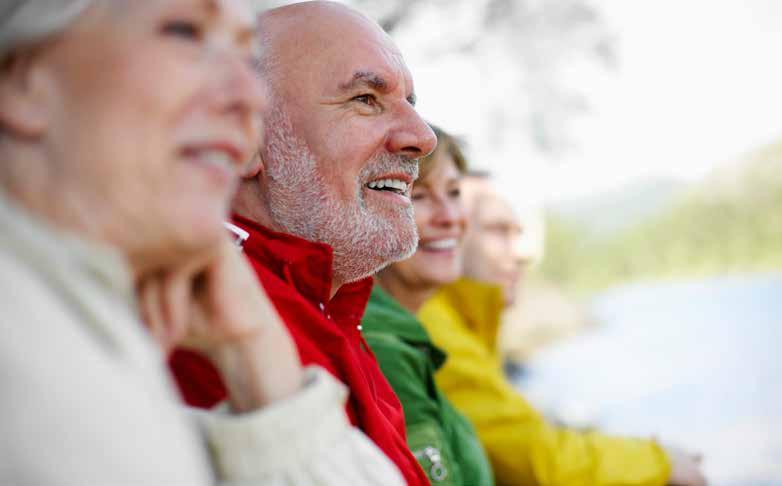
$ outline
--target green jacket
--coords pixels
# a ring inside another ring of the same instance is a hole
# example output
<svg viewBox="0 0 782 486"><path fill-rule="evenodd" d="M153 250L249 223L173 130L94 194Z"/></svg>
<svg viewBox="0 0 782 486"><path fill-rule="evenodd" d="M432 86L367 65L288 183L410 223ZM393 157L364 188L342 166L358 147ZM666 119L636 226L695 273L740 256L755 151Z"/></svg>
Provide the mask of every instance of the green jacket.
<svg viewBox="0 0 782 486"><path fill-rule="evenodd" d="M381 368L400 400L404 408L409 445L434 485L493 486L494 480L489 461L472 425L450 403L435 385L433 373L445 363L445 354L433 344L420 322L394 299L375 285L363 321L363 334L379 362Z"/></svg>

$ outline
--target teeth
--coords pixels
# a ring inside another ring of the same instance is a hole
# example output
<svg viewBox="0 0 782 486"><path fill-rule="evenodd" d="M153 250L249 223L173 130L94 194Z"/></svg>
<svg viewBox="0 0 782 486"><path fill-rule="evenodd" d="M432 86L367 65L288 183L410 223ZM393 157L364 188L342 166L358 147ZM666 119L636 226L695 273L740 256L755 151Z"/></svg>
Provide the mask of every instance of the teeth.
<svg viewBox="0 0 782 486"><path fill-rule="evenodd" d="M434 241L429 242L424 245L425 248L440 250L455 249L458 245L458 239L445 239Z"/></svg>
<svg viewBox="0 0 782 486"><path fill-rule="evenodd" d="M199 155L199 159L207 164L225 168L230 168L232 165L232 159L226 152L222 151L212 150L202 151Z"/></svg>
<svg viewBox="0 0 782 486"><path fill-rule="evenodd" d="M402 180L392 179L384 179L371 182L367 185L371 189L378 189L391 188L396 189L402 192L406 192L408 188L408 184Z"/></svg>

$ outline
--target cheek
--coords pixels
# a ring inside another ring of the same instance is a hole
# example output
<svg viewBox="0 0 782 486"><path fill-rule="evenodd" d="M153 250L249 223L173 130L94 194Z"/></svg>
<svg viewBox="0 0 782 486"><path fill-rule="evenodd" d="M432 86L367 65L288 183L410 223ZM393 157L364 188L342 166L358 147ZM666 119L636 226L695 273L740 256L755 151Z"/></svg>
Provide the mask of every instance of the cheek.
<svg viewBox="0 0 782 486"><path fill-rule="evenodd" d="M414 220L420 237L426 237L428 230L428 222L430 219L429 205L422 201L413 201L413 202Z"/></svg>
<svg viewBox="0 0 782 486"><path fill-rule="evenodd" d="M507 253L508 249L502 240L496 238L492 238L488 240L483 249L485 256L487 267L495 271L503 268L508 257Z"/></svg>
<svg viewBox="0 0 782 486"><path fill-rule="evenodd" d="M323 176L340 194L343 199L351 199L355 197L359 174L381 151L383 135L361 123L338 119L322 121L321 130L316 131L316 136L308 138L310 148L316 156Z"/></svg>
<svg viewBox="0 0 782 486"><path fill-rule="evenodd" d="M123 169L125 187L136 189L133 197L141 198L148 212L175 213L194 227L214 225L214 220L224 213L230 195L225 188L210 184L201 172L179 160L178 145L188 137L197 136L209 127L208 94L203 73L175 62L165 63L159 58L146 61L137 57L117 64L114 79L116 90L110 99L111 131L105 136L113 136L115 153L121 154Z"/></svg>
<svg viewBox="0 0 782 486"><path fill-rule="evenodd" d="M461 261L459 252L447 254L418 250L410 260L406 261L406 271L415 281L437 286L449 283L458 278L461 274Z"/></svg>

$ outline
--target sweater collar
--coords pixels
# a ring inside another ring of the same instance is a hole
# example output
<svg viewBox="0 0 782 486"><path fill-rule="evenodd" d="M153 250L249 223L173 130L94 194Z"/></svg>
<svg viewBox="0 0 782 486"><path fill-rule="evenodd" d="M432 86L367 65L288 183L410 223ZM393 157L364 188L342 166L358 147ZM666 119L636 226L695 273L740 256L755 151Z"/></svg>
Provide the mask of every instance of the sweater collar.
<svg viewBox="0 0 782 486"><path fill-rule="evenodd" d="M236 224L248 232L249 236L244 245L245 252L251 260L267 268L273 273L293 286L301 295L336 319L358 325L364 312L374 280L370 277L351 283L342 285L334 297L330 299L333 279L333 248L327 244L309 241L294 235L273 231L254 221L236 215L232 218Z"/></svg>

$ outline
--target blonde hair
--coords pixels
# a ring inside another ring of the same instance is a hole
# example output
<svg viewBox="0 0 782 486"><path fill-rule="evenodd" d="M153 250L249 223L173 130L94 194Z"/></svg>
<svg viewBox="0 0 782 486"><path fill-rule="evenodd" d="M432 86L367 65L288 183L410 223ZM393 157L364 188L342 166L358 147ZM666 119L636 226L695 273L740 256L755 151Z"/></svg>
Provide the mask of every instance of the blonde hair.
<svg viewBox="0 0 782 486"><path fill-rule="evenodd" d="M5 62L7 57L18 48L37 43L63 31L85 11L93 2L92 0L3 0L0 10L0 63Z"/></svg>

